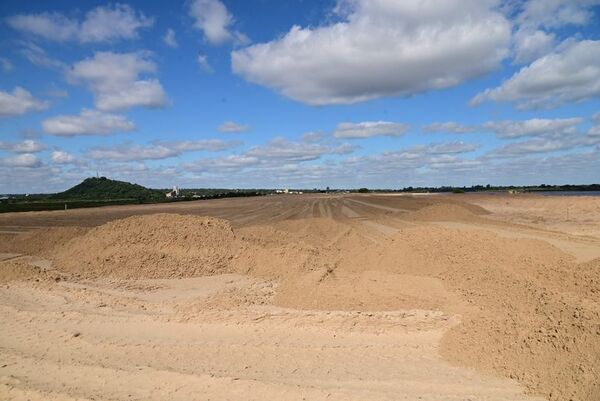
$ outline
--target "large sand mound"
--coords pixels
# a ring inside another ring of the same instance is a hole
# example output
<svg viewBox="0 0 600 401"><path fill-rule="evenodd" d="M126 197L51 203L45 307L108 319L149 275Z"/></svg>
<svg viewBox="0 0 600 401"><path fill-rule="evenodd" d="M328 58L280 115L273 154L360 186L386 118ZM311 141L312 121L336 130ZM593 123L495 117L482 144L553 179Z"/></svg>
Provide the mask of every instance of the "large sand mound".
<svg viewBox="0 0 600 401"><path fill-rule="evenodd" d="M104 276L126 278L157 278L190 277L218 273L230 272L230 261L233 257L236 246L235 236L229 223L223 219L171 214L156 214L145 216L136 216L108 223L91 230L83 236L74 239L55 254L57 265L67 270L91 277Z"/></svg>
<svg viewBox="0 0 600 401"><path fill-rule="evenodd" d="M286 269L296 258L307 257L309 248L299 250L298 255L289 259L287 265L271 260L272 271L277 273L280 282L274 301L281 306L304 309L373 311L419 308L438 309L463 315L462 324L451 330L444 340L443 354L454 361L518 379L536 392L555 400L575 399L592 400L600 399L600 341L600 318L598 305L600 262L595 260L584 265L577 265L572 257L546 242L538 240L503 238L486 230L453 229L420 225L402 229L386 243L366 245L353 238L353 229L348 232L349 242L344 243L344 253L336 252L338 242L322 241L323 246L310 248L310 266L293 272ZM301 235L314 235L317 240L321 228L309 221ZM465 213L453 204L451 208L465 216L475 216L469 212ZM265 253L265 264L274 255Z"/></svg>

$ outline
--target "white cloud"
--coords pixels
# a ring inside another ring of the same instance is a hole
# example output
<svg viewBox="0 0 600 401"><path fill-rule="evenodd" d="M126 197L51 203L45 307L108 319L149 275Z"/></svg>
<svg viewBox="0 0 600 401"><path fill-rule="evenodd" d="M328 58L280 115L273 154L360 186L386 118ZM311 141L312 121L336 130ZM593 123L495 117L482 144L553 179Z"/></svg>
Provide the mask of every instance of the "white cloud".
<svg viewBox="0 0 600 401"><path fill-rule="evenodd" d="M194 27L202 31L205 38L211 45L219 45L227 42L232 41L238 44L247 44L249 41L247 37L240 32L231 29L231 25L235 22L233 17L228 11L225 5L220 0L192 0L189 9L189 14L194 20Z"/></svg>
<svg viewBox="0 0 600 401"><path fill-rule="evenodd" d="M553 29L562 27L568 25L586 25L590 20L593 14L591 8L596 5L600 4L599 0L530 0L525 2L522 11L517 17L517 23L525 27L530 27L537 28L541 26L547 29Z"/></svg>
<svg viewBox="0 0 600 401"><path fill-rule="evenodd" d="M600 166L599 149L584 152L568 153L550 157L543 153L488 158L479 156L473 158L460 154L428 154L427 149L437 144L431 144L397 151L365 156L354 156L336 160L329 159L322 162L297 162L285 160L263 160L245 155L204 159L183 165L183 170L190 173L190 180L209 186L213 183L228 186L283 187L306 188L331 186L345 188L364 186L375 188L396 188L404 186L424 186L490 184L520 185L544 182L552 183L569 182L595 182L597 178L594 174Z"/></svg>
<svg viewBox="0 0 600 401"><path fill-rule="evenodd" d="M506 144L495 150L490 153L489 156L494 157L510 157L535 154L536 153L548 153L571 149L577 146L584 145L582 138L569 139L561 138L554 138L550 139L540 138L535 138L530 140Z"/></svg>
<svg viewBox="0 0 600 401"><path fill-rule="evenodd" d="M331 151L332 154L340 154L340 155L353 153L358 147L356 145L348 143L343 143L339 145L332 148Z"/></svg>
<svg viewBox="0 0 600 401"><path fill-rule="evenodd" d="M382 121L365 121L367 122L354 123L346 122L338 124L333 134L336 138L347 138L351 139L362 138L366 138L376 136L400 136L405 134L410 127L406 124Z"/></svg>
<svg viewBox="0 0 600 401"><path fill-rule="evenodd" d="M28 61L35 65L42 67L61 70L66 68L66 64L62 62L47 55L47 53L40 47L33 43L29 42L25 42L22 49L19 51L21 55L25 57Z"/></svg>
<svg viewBox="0 0 600 401"><path fill-rule="evenodd" d="M8 92L0 91L0 117L15 116L24 114L30 111L40 111L46 109L48 105L47 102L36 99L31 93L24 89L18 86L13 89L12 93Z"/></svg>
<svg viewBox="0 0 600 401"><path fill-rule="evenodd" d="M176 39L176 35L174 30L170 28L168 28L163 38L163 42L169 47L173 48L177 48L178 47L178 43Z"/></svg>
<svg viewBox="0 0 600 401"><path fill-rule="evenodd" d="M63 42L68 41L77 41L82 43L101 42L123 39L134 39L138 37L138 30L152 26L154 22L153 18L148 18L142 13L137 13L130 5L118 4L99 6L89 11L81 22L58 13L24 14L8 17L7 22L11 27L25 33L41 37L47 40Z"/></svg>
<svg viewBox="0 0 600 401"><path fill-rule="evenodd" d="M68 72L67 76L70 81L75 82L81 81L87 84L94 94L96 107L101 110L110 111L121 110L136 106L155 108L163 107L167 102L165 93L159 80L150 78L140 79L140 75L156 72L156 65L149 57L147 52L124 53L96 52L94 56L75 63Z"/></svg>
<svg viewBox="0 0 600 401"><path fill-rule="evenodd" d="M17 156L3 159L1 161L3 165L11 167L34 168L39 167L43 164L41 162L36 155L28 153L24 153Z"/></svg>
<svg viewBox="0 0 600 401"><path fill-rule="evenodd" d="M256 146L250 149L246 152L246 156L257 158L263 161L274 160L281 162L298 162L316 160L327 154L338 153L336 149L324 145L302 142L293 142L286 139L277 137L271 140L267 145L261 146Z"/></svg>
<svg viewBox="0 0 600 401"><path fill-rule="evenodd" d="M471 101L471 105L477 105L487 100L507 102L516 102L518 108L554 107L567 102L576 102L600 96L600 41L587 40L571 44L561 51L554 52L538 59L528 66L523 68L509 79L503 82L498 88L488 89L478 95Z"/></svg>
<svg viewBox="0 0 600 401"><path fill-rule="evenodd" d="M479 146L476 144L463 142L461 141L452 142L438 143L428 145L425 152L428 154L446 154L467 153L476 150Z"/></svg>
<svg viewBox="0 0 600 401"><path fill-rule="evenodd" d="M4 72L9 72L13 69L13 65L9 59L2 57L0 57L0 66Z"/></svg>
<svg viewBox="0 0 600 401"><path fill-rule="evenodd" d="M201 69L205 72L209 73L213 71L212 67L208 61L207 56L202 54L198 54L197 57L197 62Z"/></svg>
<svg viewBox="0 0 600 401"><path fill-rule="evenodd" d="M394 155L406 160L420 160L420 162L426 161L428 156L435 155L467 153L476 150L479 146L475 144L462 142L463 141L457 141L453 142L446 142L432 143L425 145L419 145L403 149L397 151L385 152L384 155Z"/></svg>
<svg viewBox="0 0 600 401"><path fill-rule="evenodd" d="M423 169L436 168L434 169L450 168L458 170L474 169L481 164L477 161L459 158L457 155L471 152L477 149L478 145L458 141L454 142L431 143L426 145L419 145L394 151L388 151L384 153L354 158L346 160L346 167L354 177L368 177L368 182L383 176L392 176L396 177L404 175L412 180L416 174Z"/></svg>
<svg viewBox="0 0 600 401"><path fill-rule="evenodd" d="M494 70L507 54L512 27L502 14L493 10L494 2L475 0L437 0L424 2L415 0L400 1L392 0L343 0L338 8L344 20L333 24L314 28L294 26L286 35L267 43L258 44L232 52L232 70L252 82L272 88L290 98L313 105L346 104L387 96L406 96L429 90L450 87Z"/></svg>
<svg viewBox="0 0 600 401"><path fill-rule="evenodd" d="M180 152L201 151L217 152L234 148L242 144L242 142L237 140L225 141L218 139L204 139L202 140L189 140L165 142L158 142L158 144L174 149Z"/></svg>
<svg viewBox="0 0 600 401"><path fill-rule="evenodd" d="M232 121L226 121L219 125L218 130L219 132L226 133L240 133L248 131L250 127L248 125L244 124L237 123Z"/></svg>
<svg viewBox="0 0 600 401"><path fill-rule="evenodd" d="M79 115L61 115L47 119L42 122L42 126L45 132L49 134L60 136L95 135L108 135L120 132L129 132L136 129L135 125L124 116L115 114L106 113L95 110L83 109Z"/></svg>
<svg viewBox="0 0 600 401"><path fill-rule="evenodd" d="M64 41L73 40L78 37L79 29L79 23L64 16L58 13L43 13L41 14L24 14L12 16L6 19L8 25L17 30L30 34L42 37L49 40L58 41Z"/></svg>
<svg viewBox="0 0 600 401"><path fill-rule="evenodd" d="M52 152L51 157L52 161L56 164L70 164L75 162L76 158L68 152L60 150L56 150Z"/></svg>
<svg viewBox="0 0 600 401"><path fill-rule="evenodd" d="M600 0L531 0L516 4L517 10L514 21L517 28L514 37L514 62L518 64L525 64L551 53L556 46L557 36L552 30L558 30L569 25L582 26L586 25L591 21L593 13L592 7L599 4Z"/></svg>
<svg viewBox="0 0 600 401"><path fill-rule="evenodd" d="M289 141L283 138L275 138L265 145L253 147L242 155L231 155L215 158L202 159L184 165L186 171L200 172L204 178L230 182L232 177L236 177L246 184L260 182L264 187L266 182L272 186L296 184L300 186L309 183L329 183L333 180L343 177L354 186L359 185L357 180L364 176L374 177L391 176L396 177L400 174L413 175L416 169L428 166L435 161L440 166L444 163L448 166L452 164L454 169L473 169L478 163L458 159L455 155L471 152L479 146L462 142L434 143L371 156L350 157L343 159L326 159L321 162L316 161L327 155L345 155L354 151L356 146L346 143L335 146L328 146L313 143ZM455 157L453 162L444 156Z"/></svg>
<svg viewBox="0 0 600 401"><path fill-rule="evenodd" d="M480 132L490 132L495 134L500 138L514 138L530 136L565 136L577 134L577 126L581 124L584 120L581 118L578 117L574 118L553 119L537 118L518 121L512 120L490 121L477 125L464 125L453 122L435 123L427 125L423 127L423 132L463 133Z"/></svg>
<svg viewBox="0 0 600 401"><path fill-rule="evenodd" d="M212 158L201 159L184 165L186 171L200 172L222 180L230 180L233 173L237 177L243 172L248 175L244 178L245 186L254 181L258 177L267 177L271 180L294 176L296 180L300 178L307 179L316 170L321 171L322 166L309 163L317 160L327 155L345 155L351 153L357 148L353 145L345 143L334 146L328 146L320 144L304 142L294 142L278 136L265 145L255 146L242 154L236 154ZM324 163L331 163L331 158Z"/></svg>
<svg viewBox="0 0 600 401"><path fill-rule="evenodd" d="M513 138L529 136L567 136L577 133L577 126L583 122L583 118L549 119L543 119L535 118L533 119L518 121L502 121L488 122L482 125L483 129L493 132L500 138Z"/></svg>
<svg viewBox="0 0 600 401"><path fill-rule="evenodd" d="M45 145L41 143L31 139L27 139L20 142L15 143L5 142L0 141L0 150L5 150L17 153L36 153L41 151L45 149Z"/></svg>
<svg viewBox="0 0 600 401"><path fill-rule="evenodd" d="M323 137L323 133L319 132L308 132L304 134L303 134L301 138L302 141L307 142L319 142L321 141Z"/></svg>
<svg viewBox="0 0 600 401"><path fill-rule="evenodd" d="M173 141L169 142L156 142L150 145L142 146L143 145L126 144L110 147L98 147L91 149L88 153L89 157L96 160L125 161L157 160L175 157L187 152L198 151L217 152L233 148L240 145L240 141L224 141L216 139L207 139L205 140Z"/></svg>
<svg viewBox="0 0 600 401"><path fill-rule="evenodd" d="M216 158L208 158L197 160L191 163L186 163L184 166L185 169L193 171L212 171L222 173L238 172L240 170L252 166L260 165L260 159L256 157L241 155L237 155L233 154Z"/></svg>
<svg viewBox="0 0 600 401"><path fill-rule="evenodd" d="M231 39L232 36L227 27L233 22L233 18L229 13L225 6L221 1L215 0L196 0L191 2L189 11L191 16L195 19L194 26L203 32L207 40L213 44L220 44Z"/></svg>
<svg viewBox="0 0 600 401"><path fill-rule="evenodd" d="M555 36L553 33L549 33L539 30L532 31L524 30L518 30L514 37L515 47L514 63L523 64L528 63L551 52L555 45Z"/></svg>
<svg viewBox="0 0 600 401"><path fill-rule="evenodd" d="M482 163L480 160L467 160L462 158L455 155L443 155L432 157L429 161L427 167L431 169L458 172L473 170L473 169L481 167Z"/></svg>
<svg viewBox="0 0 600 401"><path fill-rule="evenodd" d="M594 126L585 133L578 130L578 126L584 122L584 118L569 118L565 119L533 119L521 121L502 121L485 123L483 127L495 133L500 138L534 137L527 140L508 143L490 152L486 157L492 158L499 157L515 157L526 156L541 153L549 153L569 150L580 147L587 147L596 145L600 142L599 138L595 137Z"/></svg>
<svg viewBox="0 0 600 401"><path fill-rule="evenodd" d="M424 132L433 133L441 132L444 133L455 133L459 134L466 133L470 133L476 131L478 127L460 124L453 121L449 121L451 122L434 123L424 126L423 129Z"/></svg>
<svg viewBox="0 0 600 401"><path fill-rule="evenodd" d="M138 29L149 27L154 24L154 20L141 13L136 13L129 5L117 4L112 6L98 7L89 12L81 25L81 41L86 42L99 42L117 39L135 39L138 35Z"/></svg>

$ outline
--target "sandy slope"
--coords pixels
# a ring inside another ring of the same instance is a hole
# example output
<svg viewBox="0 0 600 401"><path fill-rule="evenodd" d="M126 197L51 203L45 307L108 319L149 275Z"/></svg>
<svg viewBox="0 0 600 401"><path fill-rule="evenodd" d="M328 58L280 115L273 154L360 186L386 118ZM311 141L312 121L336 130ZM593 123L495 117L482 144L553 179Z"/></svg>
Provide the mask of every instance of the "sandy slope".
<svg viewBox="0 0 600 401"><path fill-rule="evenodd" d="M171 205L131 206L81 210L0 215L0 230L5 230L0 246L6 260L0 263L0 395L8 399L139 399L226 400L230 399L451 400L600 400L600 241L590 229L590 215L561 221L550 200L543 200L550 223L527 224L528 198L498 197L313 196L309 195L222 200ZM7 233L42 226L65 226L74 228L46 229L17 235ZM595 204L576 200L574 210L594 210ZM557 199L556 209L564 208L565 198ZM101 224L133 215L137 217ZM154 215L158 212L184 215Z"/></svg>

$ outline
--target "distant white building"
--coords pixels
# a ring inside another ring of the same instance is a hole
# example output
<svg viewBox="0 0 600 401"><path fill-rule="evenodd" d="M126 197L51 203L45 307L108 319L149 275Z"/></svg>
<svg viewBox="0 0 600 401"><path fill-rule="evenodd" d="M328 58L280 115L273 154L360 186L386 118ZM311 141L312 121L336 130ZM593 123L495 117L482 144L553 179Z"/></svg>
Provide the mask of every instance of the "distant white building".
<svg viewBox="0 0 600 401"><path fill-rule="evenodd" d="M165 194L167 198L176 198L180 196L180 191L178 187L176 186L174 186L172 191L168 192Z"/></svg>

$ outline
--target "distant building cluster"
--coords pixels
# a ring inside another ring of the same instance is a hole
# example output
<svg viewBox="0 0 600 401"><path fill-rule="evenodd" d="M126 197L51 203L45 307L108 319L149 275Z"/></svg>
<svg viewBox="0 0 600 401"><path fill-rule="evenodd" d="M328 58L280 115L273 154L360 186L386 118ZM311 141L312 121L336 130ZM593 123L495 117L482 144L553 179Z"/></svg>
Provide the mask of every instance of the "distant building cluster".
<svg viewBox="0 0 600 401"><path fill-rule="evenodd" d="M296 191L290 190L286 188L284 189L279 189L275 190L275 193L280 194L303 194L303 192L301 191Z"/></svg>

